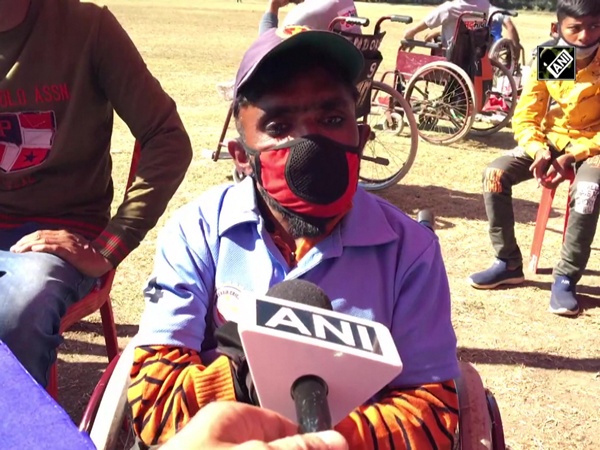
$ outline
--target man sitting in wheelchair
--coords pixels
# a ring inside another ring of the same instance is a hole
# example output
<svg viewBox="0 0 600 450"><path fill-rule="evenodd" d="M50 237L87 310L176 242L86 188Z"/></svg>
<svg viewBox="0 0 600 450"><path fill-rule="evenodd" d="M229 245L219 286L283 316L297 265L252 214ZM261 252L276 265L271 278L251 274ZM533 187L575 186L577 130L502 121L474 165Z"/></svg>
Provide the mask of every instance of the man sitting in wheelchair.
<svg viewBox="0 0 600 450"><path fill-rule="evenodd" d="M517 29L510 16L501 13L502 9L492 5L489 10L488 17L493 19L490 25L490 33L494 42L496 42L503 38L503 30L505 29L507 34L507 38L511 40L517 48L520 46L520 38Z"/></svg>
<svg viewBox="0 0 600 450"><path fill-rule="evenodd" d="M336 33L296 28L265 31L244 55L236 78L234 113L240 138L228 144L237 169L247 175L241 183L216 187L185 207L168 223L159 240L154 272L146 290L146 308L135 341L137 345L129 395L136 432L146 444L155 445L167 440L209 402L227 400L259 404L242 346L230 344L234 336L223 336L224 323L239 321L240 291L263 293L282 280L303 279L319 285L332 300L333 310L384 323L390 330L404 365L402 373L372 398L334 426L354 449L399 448L452 449L458 420L458 399L454 380L459 374L455 334L452 326L449 286L437 236L382 199L357 187L361 151L370 134L369 126L356 123L356 86L364 67L363 55L350 41Z"/></svg>
<svg viewBox="0 0 600 450"><path fill-rule="evenodd" d="M441 31L439 34L443 48L449 47L453 38L457 25L460 14L467 12L482 12L487 13L490 8L490 4L488 0L452 0L444 3L435 9L420 22L413 26L406 29L403 38L405 40L413 40L418 33L430 29L434 29L441 26ZM479 25L483 26L486 24L481 20L472 22L475 28ZM431 41L436 35L434 34L427 35Z"/></svg>
<svg viewBox="0 0 600 450"><path fill-rule="evenodd" d="M267 7L259 25L259 34L261 34L269 29L278 27L279 23L278 13L280 8L292 3L296 5L285 17L282 24L283 27L297 25L305 26L315 30L325 30L329 29L329 24L337 17L357 17L357 11L353 0L268 0ZM337 24L342 30L357 33L361 33L361 26L342 24Z"/></svg>

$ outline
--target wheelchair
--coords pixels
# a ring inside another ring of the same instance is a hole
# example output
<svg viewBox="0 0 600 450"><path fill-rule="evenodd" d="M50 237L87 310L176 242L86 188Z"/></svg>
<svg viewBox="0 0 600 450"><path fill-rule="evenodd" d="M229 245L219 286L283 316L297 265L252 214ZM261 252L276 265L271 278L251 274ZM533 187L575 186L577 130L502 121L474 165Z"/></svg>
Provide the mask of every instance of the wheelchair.
<svg viewBox="0 0 600 450"><path fill-rule="evenodd" d="M133 363L134 341L131 341L121 354L112 360L94 389L83 415L79 429L88 434L98 450L123 450L131 448L135 441L127 399L127 391L129 384L129 373ZM502 421L498 405L491 391L484 387L481 378L473 365L465 362L460 362L461 376L455 380L459 401L459 421L454 450L506 450Z"/></svg>
<svg viewBox="0 0 600 450"><path fill-rule="evenodd" d="M134 337L121 353L110 362L91 395L79 426L81 432L87 433L98 450L130 449L135 442L131 413L127 400L127 391L130 385L130 372L133 365L136 340ZM503 427L499 408L494 396L490 390L484 387L482 380L474 366L465 362L459 362L461 374L455 381L459 404L459 422L454 441L453 450L506 450ZM417 212L416 222L435 233L435 216L430 209L422 209Z"/></svg>
<svg viewBox="0 0 600 450"><path fill-rule="evenodd" d="M406 16L386 16L379 19L372 35L353 33L337 29L336 24L343 23L365 27L369 25L369 19L357 17L336 17L329 25L329 30L338 33L350 41L361 50L365 59L365 66L357 87L359 98L357 102L357 122L369 124L371 128L371 133L361 156L361 165L359 175L359 184L368 191L380 190L396 184L408 173L416 157L418 146L418 133L416 120L406 99L391 86L373 79L376 72L383 58L379 49L386 32L381 32L381 24L388 19L393 22L408 23L413 19ZM227 135L236 133L232 124L232 104L227 114L216 149L212 154L212 161L222 159L221 152L227 145ZM231 83L221 83L216 86L223 97L230 102L234 100L230 95L232 88ZM233 168L233 179L240 182L241 177Z"/></svg>
<svg viewBox="0 0 600 450"><path fill-rule="evenodd" d="M396 69L383 73L382 80L391 75L394 79L394 84L409 102L418 122L419 134L425 141L436 144L450 144L460 140L470 133L475 136L491 135L504 127L510 122L516 106L517 87L511 72L502 64L488 56L488 50L492 39L486 14L479 12L466 12L459 15L451 45L445 48L442 43L413 40L403 40L397 54ZM422 47L430 50L430 54L421 54L403 50L405 48ZM502 14L515 15L506 10Z"/></svg>
<svg viewBox="0 0 600 450"><path fill-rule="evenodd" d="M416 120L408 102L394 87L373 79L383 59L379 49L386 33L381 31L382 24L386 21L408 24L412 22L412 18L400 15L390 15L379 18L375 25L373 35L359 34L336 30L336 23L343 22L368 26L370 20L362 18L337 17L330 24L328 30L336 32L352 42L362 52L365 59L365 68L358 86L359 98L357 104L357 121L370 125L371 133L363 151L359 176L359 184L367 190L375 191L386 188L397 183L408 173L416 157L418 146L418 132Z"/></svg>

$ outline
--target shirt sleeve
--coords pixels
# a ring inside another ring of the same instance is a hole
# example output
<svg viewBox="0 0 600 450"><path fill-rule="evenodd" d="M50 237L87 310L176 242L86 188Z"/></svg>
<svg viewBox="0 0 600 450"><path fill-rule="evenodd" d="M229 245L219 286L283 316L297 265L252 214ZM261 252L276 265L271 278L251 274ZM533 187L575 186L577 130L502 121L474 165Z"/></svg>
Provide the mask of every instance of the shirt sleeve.
<svg viewBox="0 0 600 450"><path fill-rule="evenodd" d="M418 255L409 266L396 276L396 303L393 310L391 324L391 331L404 367L399 376L388 386L391 390L454 379L460 374L457 355L457 341L451 319L451 303L448 279L438 241L435 237ZM430 234L428 230L418 230ZM419 239L416 235L409 239Z"/></svg>
<svg viewBox="0 0 600 450"><path fill-rule="evenodd" d="M262 17L259 26L259 35L261 35L267 31L272 28L277 28L278 24L278 19L277 15L270 12L266 12Z"/></svg>
<svg viewBox="0 0 600 450"><path fill-rule="evenodd" d="M208 366L203 365L198 352L180 347L154 346L143 346L135 348L134 357L134 364L131 371L131 384L128 390L128 400L132 413L134 431L146 446L152 446L163 443L176 433L205 405L214 401L236 401L235 391L228 357L222 356Z"/></svg>
<svg viewBox="0 0 600 450"><path fill-rule="evenodd" d="M137 345L166 345L183 347L200 351L204 342L206 334L211 334L207 327L207 322L212 324L210 314L214 297L215 262L204 231L208 228L198 211L196 204L192 203L181 209L171 218L159 233L153 271L144 291L146 305L140 323L139 331L136 337Z"/></svg>
<svg viewBox="0 0 600 450"><path fill-rule="evenodd" d="M437 28L443 24L449 17L449 7L448 3L444 3L439 6L429 13L422 21L431 29Z"/></svg>
<svg viewBox="0 0 600 450"><path fill-rule="evenodd" d="M359 407L334 428L348 440L350 449L372 450L387 449L403 450L418 449L453 450L458 422L458 398L454 381L424 385L416 388L390 391L380 401Z"/></svg>
<svg viewBox="0 0 600 450"><path fill-rule="evenodd" d="M565 151L571 154L575 157L576 161L581 161L593 156L600 154L600 133L596 133L593 138L589 138L581 137L574 139L570 140L570 145L565 148Z"/></svg>
<svg viewBox="0 0 600 450"><path fill-rule="evenodd" d="M544 81L537 81L537 71L535 68L531 70L529 78L525 81L521 95L517 103L512 121L512 127L517 144L533 159L538 150L545 150L547 147L546 137L541 125L543 120L547 113L550 96Z"/></svg>
<svg viewBox="0 0 600 450"><path fill-rule="evenodd" d="M103 8L93 55L93 67L100 87L118 114L128 126L135 138L141 145L141 153L134 182L127 192L126 197L105 229L93 244L115 266L137 247L148 231L154 227L183 179L192 157L191 143L178 114L175 103L148 70L141 56L128 35L108 9Z"/></svg>

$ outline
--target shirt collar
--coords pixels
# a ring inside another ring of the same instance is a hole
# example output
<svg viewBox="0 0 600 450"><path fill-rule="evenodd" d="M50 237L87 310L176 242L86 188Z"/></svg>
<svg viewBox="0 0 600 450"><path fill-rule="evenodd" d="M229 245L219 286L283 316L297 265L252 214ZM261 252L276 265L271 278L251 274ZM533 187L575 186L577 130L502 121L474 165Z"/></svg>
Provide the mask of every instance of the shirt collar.
<svg viewBox="0 0 600 450"><path fill-rule="evenodd" d="M383 208L393 208L375 195L368 193L359 187L353 199L353 207L346 216L333 231L333 234L340 233L343 246L366 246L379 245L391 242L399 238L398 234L391 226ZM232 228L243 223L253 222L257 224L262 221L257 203L255 188L252 177L246 177L243 181L231 187L224 196L219 219L218 232L220 237Z"/></svg>
<svg viewBox="0 0 600 450"><path fill-rule="evenodd" d="M247 177L239 183L229 188L224 196L219 217L218 231L220 237L230 229L240 224L250 222L259 223L261 219L257 203L253 180L252 177Z"/></svg>

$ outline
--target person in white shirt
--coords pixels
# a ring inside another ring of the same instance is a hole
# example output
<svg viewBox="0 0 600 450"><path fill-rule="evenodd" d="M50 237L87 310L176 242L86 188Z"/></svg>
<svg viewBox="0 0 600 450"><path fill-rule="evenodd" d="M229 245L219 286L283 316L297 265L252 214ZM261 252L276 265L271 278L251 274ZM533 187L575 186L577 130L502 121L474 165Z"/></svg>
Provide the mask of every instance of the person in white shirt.
<svg viewBox="0 0 600 450"><path fill-rule="evenodd" d="M489 0L452 0L442 4L432 11L420 22L406 30L402 39L409 40L413 40L417 34L428 29L432 30L441 26L441 40L443 47L448 47L451 43L457 24L460 14L467 12L483 12L487 14L490 8L490 4Z"/></svg>
<svg viewBox="0 0 600 450"><path fill-rule="evenodd" d="M259 25L259 35L271 28L277 28L278 24L278 15L279 9L292 3L297 5L285 16L282 25L283 27L297 25L305 26L312 29L319 30L327 30L331 21L335 18L340 16L351 17L357 17L357 11L353 0L268 0L267 7ZM343 30L358 33L361 31L359 26L353 26L343 25Z"/></svg>

